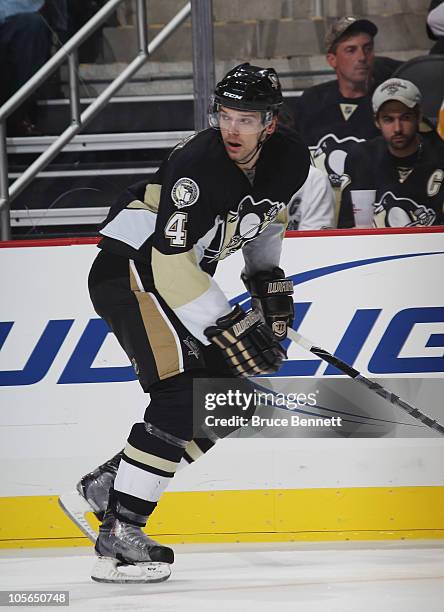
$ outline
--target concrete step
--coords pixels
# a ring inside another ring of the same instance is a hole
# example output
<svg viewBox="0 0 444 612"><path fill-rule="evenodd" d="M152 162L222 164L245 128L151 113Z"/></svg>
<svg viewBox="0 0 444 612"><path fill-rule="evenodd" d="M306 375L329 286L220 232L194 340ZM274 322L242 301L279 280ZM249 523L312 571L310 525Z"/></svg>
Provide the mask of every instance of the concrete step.
<svg viewBox="0 0 444 612"><path fill-rule="evenodd" d="M242 19L243 12L237 20L232 21L215 19L214 28L215 57L219 60L230 60L236 57L241 57L245 60L252 58L286 58L324 54L323 36L332 18L323 19L307 16L294 18L293 16L275 17L261 17L260 11L251 10L248 18ZM368 3L362 2L336 2L337 6L358 5L365 10L367 4L379 4L380 11L373 14L365 12L378 26L379 32L376 41L377 52L406 51L414 48L429 51L431 43L426 34L425 19L426 12L422 1L414 2ZM104 28L102 58L105 63L120 62L127 62L137 54L137 39L133 25ZM192 61L191 23L189 19L159 48L153 54L152 61ZM149 41L158 34L165 24L149 20ZM269 3L268 10L275 5L274 1ZM258 2L258 7L265 7L264 2ZM403 6L407 10L393 10ZM239 3L239 7L245 9L244 3ZM276 2L276 5L284 6L283 2ZM293 3L288 3L288 7L293 7Z"/></svg>
<svg viewBox="0 0 444 612"><path fill-rule="evenodd" d="M137 95L114 98L82 131L83 134L92 134L136 132L152 132L192 130L194 126L193 99L192 94L168 96L159 95L155 96ZM69 100L42 100L38 106L38 118L37 122L40 130L46 135L59 135L69 124L70 118ZM90 98L81 98L81 107L82 111L94 101L94 96Z"/></svg>
<svg viewBox="0 0 444 612"><path fill-rule="evenodd" d="M180 94L178 95L137 95L116 97L83 129L80 136L76 136L72 143L66 145L65 150L93 150L90 142L82 139L91 138L114 137L114 141L104 141L103 149L112 150L140 148L148 146L146 140L138 138L138 133L152 132L148 139L150 144L149 148L158 148L157 133L161 139L164 133L175 135L187 130L194 130L194 102L192 94ZM36 146L40 146L42 151L50 144L52 136L60 134L69 125L70 119L69 101L65 99L41 100L38 107L38 124L40 131L46 136L34 138L8 138L8 153L24 153L37 152ZM302 91L285 91L285 98L289 108L294 109L295 101ZM81 111L93 102L95 98L81 98ZM116 139L122 137L123 146L118 146ZM135 133L133 138L125 132Z"/></svg>
<svg viewBox="0 0 444 612"><path fill-rule="evenodd" d="M252 19L261 20L268 20L288 18L297 19L313 17L316 3L310 0L213 0L213 14L215 22L230 22L247 21ZM377 0L329 0L323 2L323 16L328 17L334 17L346 15L370 15L412 13L426 13L430 4L429 0ZM148 22L155 24L166 24L185 4L186 0L149 0L147 4ZM126 25L134 25L134 7L129 3L118 11L119 22Z"/></svg>
<svg viewBox="0 0 444 612"><path fill-rule="evenodd" d="M176 96L193 94L193 69L191 60L178 62L163 62L149 61L142 67L132 80L120 90L117 97L126 96ZM280 77L284 91L301 90L334 77L334 73L329 67L323 54L316 55L266 59L257 57L250 58L251 63L275 67ZM109 64L85 64L80 66L80 72L81 82L80 86L81 96L85 98L93 98L102 92L112 79L116 78L127 64L121 63L111 63ZM419 48L412 48L408 50L383 52L384 56L403 61L426 54L426 50ZM216 80L220 80L226 72L235 65L245 60L239 56L230 60L216 61ZM64 81L63 91L68 97L68 89L66 85L66 75Z"/></svg>

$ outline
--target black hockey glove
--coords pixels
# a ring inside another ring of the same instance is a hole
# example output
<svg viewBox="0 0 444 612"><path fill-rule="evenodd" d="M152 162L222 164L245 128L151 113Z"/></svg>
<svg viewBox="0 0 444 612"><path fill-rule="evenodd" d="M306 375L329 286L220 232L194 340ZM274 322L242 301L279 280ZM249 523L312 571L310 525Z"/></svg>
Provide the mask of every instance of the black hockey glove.
<svg viewBox="0 0 444 612"><path fill-rule="evenodd" d="M260 272L249 278L243 273L241 277L252 298L252 308L261 312L267 324L272 330L276 338L280 341L285 340L287 333L287 328L292 326L294 315L293 290L293 281L285 277L283 270L276 266L273 270L269 271Z"/></svg>
<svg viewBox="0 0 444 612"><path fill-rule="evenodd" d="M231 313L218 319L215 325L204 330L206 337L222 350L224 357L235 376L250 376L273 373L279 369L285 356L285 353L268 326L264 323L261 313L254 310L247 312L243 311L241 307L237 305Z"/></svg>

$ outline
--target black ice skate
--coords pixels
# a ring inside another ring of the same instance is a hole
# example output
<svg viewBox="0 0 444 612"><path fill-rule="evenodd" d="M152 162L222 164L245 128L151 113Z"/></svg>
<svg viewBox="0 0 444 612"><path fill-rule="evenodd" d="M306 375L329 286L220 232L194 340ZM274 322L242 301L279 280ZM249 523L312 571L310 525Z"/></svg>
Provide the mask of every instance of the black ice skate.
<svg viewBox="0 0 444 612"><path fill-rule="evenodd" d="M94 544L98 534L88 522L85 515L90 512L94 513L98 520L102 522L108 503L109 492L113 485L122 454L122 451L109 460L84 476L76 485L76 490L61 495L58 501L60 506L67 515Z"/></svg>
<svg viewBox="0 0 444 612"><path fill-rule="evenodd" d="M172 549L158 543L147 536L141 529L148 517L136 514L123 507L116 501L112 500L101 525L95 547L98 558L92 572L91 576L94 581L109 583L148 583L161 582L167 580L171 573L170 564L174 563L174 553Z"/></svg>

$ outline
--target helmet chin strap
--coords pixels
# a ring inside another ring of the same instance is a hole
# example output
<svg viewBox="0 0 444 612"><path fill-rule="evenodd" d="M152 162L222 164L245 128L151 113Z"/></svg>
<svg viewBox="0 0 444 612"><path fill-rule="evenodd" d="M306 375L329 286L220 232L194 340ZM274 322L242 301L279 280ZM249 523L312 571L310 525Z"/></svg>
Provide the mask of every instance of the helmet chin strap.
<svg viewBox="0 0 444 612"><path fill-rule="evenodd" d="M245 165L251 162L251 161L260 150L267 139L270 135L266 135L262 138L266 130L266 128L264 128L261 132L259 136L258 141L255 147L249 155L247 159L243 161L237 161L236 164L240 166Z"/></svg>

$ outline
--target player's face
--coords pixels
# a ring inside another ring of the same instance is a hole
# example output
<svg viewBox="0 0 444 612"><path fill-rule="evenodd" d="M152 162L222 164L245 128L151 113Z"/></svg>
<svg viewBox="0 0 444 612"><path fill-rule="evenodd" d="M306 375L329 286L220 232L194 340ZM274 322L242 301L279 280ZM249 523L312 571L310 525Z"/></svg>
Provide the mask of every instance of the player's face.
<svg viewBox="0 0 444 612"><path fill-rule="evenodd" d="M226 151L230 159L236 163L241 163L250 157L257 147L259 139L274 131L275 127L275 119L270 126L264 127L262 120L262 114L258 112L241 111L224 107L221 107L219 111L219 126Z"/></svg>
<svg viewBox="0 0 444 612"><path fill-rule="evenodd" d="M335 52L327 54L327 60L330 65L336 72L339 81L345 81L350 84L356 84L369 83L372 74L374 59L374 46L372 37L366 33L359 33L346 39L337 44Z"/></svg>
<svg viewBox="0 0 444 612"><path fill-rule="evenodd" d="M402 157L412 154L416 151L418 144L418 137L419 117L418 113L415 109L411 109L398 101L394 100L384 103L378 113L376 124L380 130L388 146L390 152L394 155Z"/></svg>

